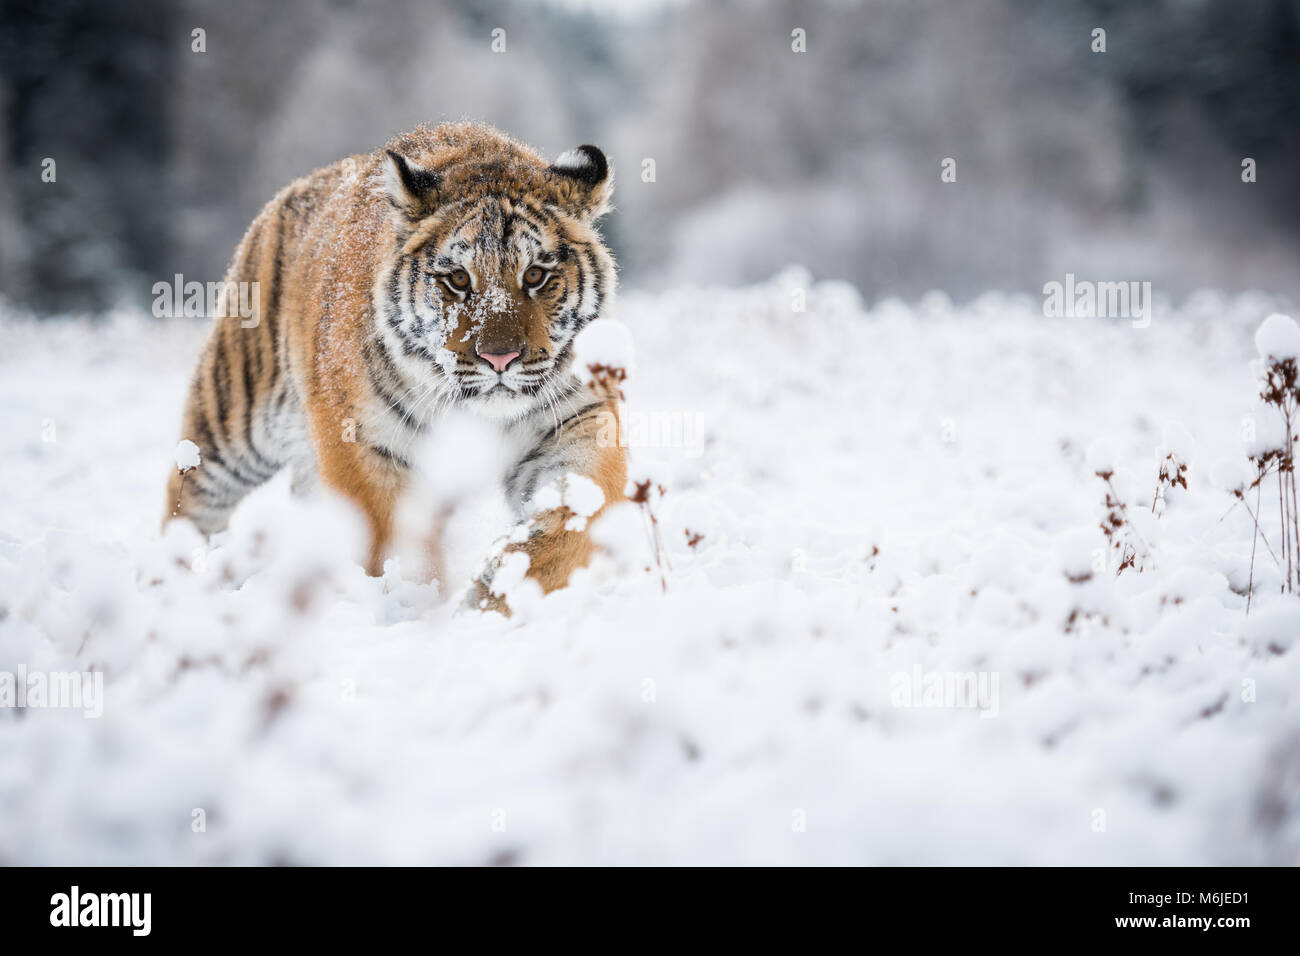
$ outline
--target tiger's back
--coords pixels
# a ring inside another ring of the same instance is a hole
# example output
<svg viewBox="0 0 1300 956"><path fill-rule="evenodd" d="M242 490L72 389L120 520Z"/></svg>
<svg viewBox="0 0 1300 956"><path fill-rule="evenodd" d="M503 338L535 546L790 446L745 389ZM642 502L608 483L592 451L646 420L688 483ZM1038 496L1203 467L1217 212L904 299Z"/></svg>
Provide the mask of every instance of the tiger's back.
<svg viewBox="0 0 1300 956"><path fill-rule="evenodd" d="M293 182L265 206L242 239L225 278L226 289L249 282L255 291L252 314L245 319L232 315L233 309L220 309L192 377L181 433L199 446L203 466L184 477L173 475L168 491L168 515L185 514L206 534L223 528L230 511L245 494L285 467L294 465L295 450L301 455L306 442L301 393L292 380L290 344L302 335L303 311L299 308L301 251L319 227L312 213L341 177L336 166Z"/></svg>

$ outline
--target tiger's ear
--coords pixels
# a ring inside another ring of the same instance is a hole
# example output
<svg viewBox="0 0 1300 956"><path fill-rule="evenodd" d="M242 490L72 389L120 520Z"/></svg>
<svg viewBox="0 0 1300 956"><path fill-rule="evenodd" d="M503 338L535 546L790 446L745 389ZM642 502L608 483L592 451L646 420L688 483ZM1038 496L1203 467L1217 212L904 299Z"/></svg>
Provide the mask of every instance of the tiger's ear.
<svg viewBox="0 0 1300 956"><path fill-rule="evenodd" d="M385 188L390 202L400 216L413 224L431 213L437 206L440 175L417 165L393 150L387 150L384 177Z"/></svg>
<svg viewBox="0 0 1300 956"><path fill-rule="evenodd" d="M608 211L613 189L612 170L603 152L593 145L584 144L561 154L549 168L557 190L558 206L580 219L591 221Z"/></svg>

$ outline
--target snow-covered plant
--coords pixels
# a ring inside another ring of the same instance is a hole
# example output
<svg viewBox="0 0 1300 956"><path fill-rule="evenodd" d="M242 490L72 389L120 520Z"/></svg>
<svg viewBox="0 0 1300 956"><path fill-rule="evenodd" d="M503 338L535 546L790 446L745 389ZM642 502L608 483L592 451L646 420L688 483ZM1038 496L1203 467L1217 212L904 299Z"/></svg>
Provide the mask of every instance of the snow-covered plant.
<svg viewBox="0 0 1300 956"><path fill-rule="evenodd" d="M1259 524L1264 480L1270 475L1276 475L1278 511L1281 526L1280 555L1268 548L1284 575L1283 591L1294 593L1300 585L1300 509L1297 505L1295 466L1296 433L1300 423L1300 382L1297 375L1300 358L1300 326L1290 317L1276 313L1267 317L1256 332L1255 343L1259 357L1253 364L1261 404L1261 421L1247 448L1247 454L1259 473L1251 487L1256 489L1256 505L1253 513L1256 538L1263 536Z"/></svg>
<svg viewBox="0 0 1300 956"><path fill-rule="evenodd" d="M633 367L634 347L630 332L624 324L612 319L598 319L586 326L575 340L575 372L598 397L617 402L624 401L623 385Z"/></svg>
<svg viewBox="0 0 1300 956"><path fill-rule="evenodd" d="M1262 538L1271 555L1271 546L1259 527L1259 496L1264 474L1255 458L1251 458L1249 462L1243 462L1238 459L1223 459L1216 463L1211 473L1212 483L1217 487L1230 493L1246 510L1254 525L1247 591L1247 613L1250 606L1253 589L1254 568L1258 541ZM1256 502L1253 508L1248 495L1251 490L1256 490Z"/></svg>
<svg viewBox="0 0 1300 956"><path fill-rule="evenodd" d="M648 477L642 481L631 481L634 491L629 497L641 509L650 545L663 590L667 592L667 574L671 569L666 548L663 543L659 522L654 510L654 500L663 498L665 491L663 484L656 484L652 478Z"/></svg>
<svg viewBox="0 0 1300 956"><path fill-rule="evenodd" d="M1105 569L1103 554L1095 549L1095 537L1092 532L1079 531L1065 534L1058 540L1056 548L1057 562L1063 576L1071 586L1069 590L1070 610L1063 623L1063 630L1065 634L1086 633L1096 623L1106 627L1110 623L1096 586L1096 573Z"/></svg>
<svg viewBox="0 0 1300 956"><path fill-rule="evenodd" d="M183 439L177 444L174 459L181 481L177 495L177 501L174 507L173 516L179 513L186 475L200 466L201 462L200 448L193 442L187 439Z"/></svg>
<svg viewBox="0 0 1300 956"><path fill-rule="evenodd" d="M1162 513L1168 496L1176 486L1186 491L1188 487L1186 478L1192 442L1191 436L1185 427L1178 423L1171 423L1165 427L1162 445L1157 449L1158 469L1157 486L1152 498L1151 512L1158 515Z"/></svg>
<svg viewBox="0 0 1300 956"><path fill-rule="evenodd" d="M1104 502L1105 512L1100 527L1116 560L1117 576L1127 569L1143 570L1148 549L1130 519L1127 508L1113 482L1116 468L1114 454L1108 443L1103 440L1093 444L1087 454L1088 467L1105 483L1106 490Z"/></svg>
<svg viewBox="0 0 1300 956"><path fill-rule="evenodd" d="M630 332L623 323L610 319L599 319L587 326L575 340L575 370L595 395L619 406L625 399L623 388L634 362L635 349ZM654 507L655 497L662 499L665 492L664 485L648 474L639 479L634 478L628 483L632 491L627 497L641 509L644 526L663 590L667 591L667 573L671 570Z"/></svg>

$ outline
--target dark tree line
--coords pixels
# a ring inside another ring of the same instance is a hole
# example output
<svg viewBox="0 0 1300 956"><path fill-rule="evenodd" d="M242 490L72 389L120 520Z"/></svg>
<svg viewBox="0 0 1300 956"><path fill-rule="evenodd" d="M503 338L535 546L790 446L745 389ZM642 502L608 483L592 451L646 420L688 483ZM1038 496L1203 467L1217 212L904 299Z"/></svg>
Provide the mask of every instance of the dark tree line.
<svg viewBox="0 0 1300 956"><path fill-rule="evenodd" d="M219 277L246 223L283 182L425 119L482 118L551 152L590 140L606 146L619 170L618 210L605 224L628 281L749 281L797 259L820 275L849 278L871 296L944 287L962 296L990 286L1035 289L1063 268L1113 270L1107 251L1136 246L1149 277L1176 292L1201 284L1270 286L1296 293L1300 221L1300 0L1150 0L962 0L769 0L671 4L633 16L599 17L540 0L355 1L351 0L2 0L0 18L0 293L39 312L90 311L147 301L151 284L179 272L200 280ZM1258 160L1259 181L1243 193L1235 169L1244 155ZM938 161L958 158L957 189L938 188ZM1092 54L1087 37L1095 25L1107 29L1107 53ZM794 25L808 32L807 54L789 49ZM195 27L206 30L206 53L190 48ZM489 47L496 28L505 29L506 53ZM41 181L46 158L56 160L57 181ZM641 177L646 158L655 160L654 182Z"/></svg>

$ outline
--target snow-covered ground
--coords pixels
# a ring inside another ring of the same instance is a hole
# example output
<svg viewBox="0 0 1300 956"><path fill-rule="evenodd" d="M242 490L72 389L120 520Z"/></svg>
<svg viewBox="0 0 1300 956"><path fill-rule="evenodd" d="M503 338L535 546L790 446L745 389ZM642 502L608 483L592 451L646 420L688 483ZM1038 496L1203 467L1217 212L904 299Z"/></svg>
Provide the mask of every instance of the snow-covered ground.
<svg viewBox="0 0 1300 956"><path fill-rule="evenodd" d="M1260 545L1251 611L1245 614L1253 525L1213 474L1233 474L1253 404L1252 333L1276 303L1206 294L1138 329L1126 321L1044 318L1040 300L990 296L956 309L941 296L865 307L845 285L811 285L794 269L757 288L625 293L615 311L637 340L627 402L634 471L664 484L656 509L671 566L663 592L634 505L605 522L615 550L565 590L507 619L457 610L394 564L376 580L345 559L357 525L337 502L292 499L282 477L245 503L228 533L207 547L184 525L158 532L187 378L204 329L202 320L0 321L0 672L102 671L102 716L32 706L0 710L0 862L15 863L1251 863L1300 861L1300 603L1278 593L1279 572ZM1145 569L1094 571L1106 490L1087 460L1098 439L1109 443ZM459 589L509 518L486 491L453 519L447 579ZM1188 483L1150 513L1165 433L1183 447ZM1264 527L1277 545L1276 506Z"/></svg>

